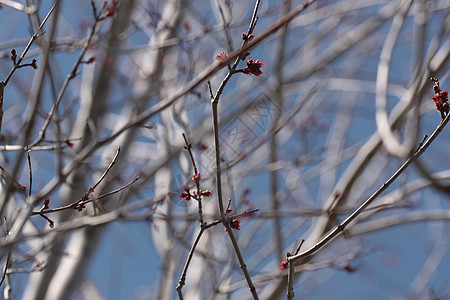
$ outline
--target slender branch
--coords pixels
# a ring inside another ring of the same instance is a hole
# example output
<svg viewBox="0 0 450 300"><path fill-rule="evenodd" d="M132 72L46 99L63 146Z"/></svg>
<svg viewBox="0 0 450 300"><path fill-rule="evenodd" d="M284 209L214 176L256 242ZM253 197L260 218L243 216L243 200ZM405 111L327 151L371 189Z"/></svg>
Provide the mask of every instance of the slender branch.
<svg viewBox="0 0 450 300"><path fill-rule="evenodd" d="M293 299L294 299L295 294L293 285L295 273L295 262L290 261L288 264L288 279L287 298L288 300ZM291 256L287 256L288 259Z"/></svg>
<svg viewBox="0 0 450 300"><path fill-rule="evenodd" d="M27 156L29 171L29 184L28 193L28 197L31 197L32 189L32 166L30 152L32 151L30 150L27 151Z"/></svg>
<svg viewBox="0 0 450 300"><path fill-rule="evenodd" d="M220 151L220 145L218 133L219 129L218 120L218 105L219 99L227 83L233 74L234 74L240 59L240 54L236 56L233 52L231 55L235 58L235 62L220 85L215 95L211 99L213 122L215 148L216 166L216 179L218 202L221 219L228 232L236 254L249 287L254 299L259 299L245 264L238 245L230 226L229 221L226 217L225 214L222 196L221 180ZM315 1L308 1L291 13L286 15L282 20L283 24L286 24L307 7ZM248 34L252 33L255 27L257 20L257 11L259 4L259 0L257 0L251 21L249 27ZM244 53L250 49L249 45L246 45L248 40L244 40L239 53ZM251 44L253 47L257 43L262 40L265 34L271 35L267 31ZM282 26L278 27L278 24L272 28L276 31ZM230 57L226 62L232 61ZM225 64L225 61L220 62Z"/></svg>
<svg viewBox="0 0 450 300"><path fill-rule="evenodd" d="M233 232L228 219L225 214L222 196L221 167L219 132L218 115L218 107L219 99L228 81L231 77L236 69L241 56L237 56L233 65L219 87L215 95L211 100L212 109L213 125L215 149L216 167L216 181L218 200L219 210L222 222L226 228L242 270L251 293L254 299L259 299L259 298L241 253L240 249ZM255 6L254 12L250 23L249 34L253 29L254 25L256 22L256 14L260 1L257 0ZM245 39L241 48L245 46L247 41Z"/></svg>
<svg viewBox="0 0 450 300"><path fill-rule="evenodd" d="M120 188L119 188L108 193L104 194L92 199L88 199L84 200L83 199L79 200L67 205L53 209L46 210L34 211L33 210L32 215L36 215L38 214L42 216L46 214L57 212L69 209L73 209L81 205L84 205L94 201L102 199L117 193L127 188L136 182L141 178L138 176L130 182Z"/></svg>
<svg viewBox="0 0 450 300"><path fill-rule="evenodd" d="M179 299L181 300L183 299L182 290L183 286L185 285L186 275L195 250L202 235L205 230L205 226L202 226L189 252L187 260L186 260L184 268L178 284L176 288L178 295Z"/></svg>
<svg viewBox="0 0 450 300"><path fill-rule="evenodd" d="M183 300L182 289L185 284L186 277L187 271L198 243L204 231L209 228L222 222L222 215L220 221L214 222L210 224L206 224L203 220L202 205L202 194L200 188L200 174L198 172L192 152L192 146L189 142L185 134L183 133L183 137L186 145L184 148L188 151L194 170L194 174L193 178L195 182L197 189L197 196L193 197L198 201L199 216L199 220L201 225L201 228L191 248L183 270L178 284L176 288L178 295L179 299ZM208 80L208 84L211 96L212 94L211 87ZM231 231L231 227L227 230ZM186 192L189 193L189 191ZM223 206L222 209L223 212Z"/></svg>
<svg viewBox="0 0 450 300"><path fill-rule="evenodd" d="M136 221L150 221L156 218L163 220L167 220L173 216L161 215L156 215L153 208L161 203L161 196L151 200L144 200L132 203L117 210L96 216L85 216L77 218L76 222L70 221L62 223L55 229L22 235L14 239L7 240L1 245L4 247L9 247L27 240L40 239L50 234L59 233L67 233L88 226L96 226L113 222L118 219ZM134 217L130 214L144 208L150 209L149 214L141 214L136 217ZM231 218L242 217L248 216L253 211L250 211L231 216ZM216 225L222 223L221 219L213 222ZM40 212L33 212L34 216ZM213 227L209 224L204 227ZM51 212L50 210L48 211L44 211L44 213ZM182 219L186 221L190 219Z"/></svg>
<svg viewBox="0 0 450 300"><path fill-rule="evenodd" d="M299 252L301 248L301 247L303 244L305 240L303 239L302 238L297 248L296 247L296 252L295 250L294 255L297 255Z"/></svg>
<svg viewBox="0 0 450 300"><path fill-rule="evenodd" d="M125 185L120 188L117 189L112 191L105 194L103 194L94 199L91 199L88 201L86 203L97 200L99 200L117 193L127 188L139 180L140 180L140 176L137 177Z"/></svg>
<svg viewBox="0 0 450 300"><path fill-rule="evenodd" d="M188 141L184 133L182 134L186 144L185 149L188 150L194 170L194 172L193 179L196 185L197 191L197 195L192 197L197 200L198 205L199 221L202 227L206 225L205 224L203 220L202 197L203 196L200 187L200 182L201 178L197 168L195 162L192 152L192 146Z"/></svg>
<svg viewBox="0 0 450 300"><path fill-rule="evenodd" d="M4 89L8 83L15 71L21 67L20 63L21 63L25 56L28 52L31 46L41 33L43 27L52 13L55 7L55 5L53 5L42 22L41 23L38 30L33 35L29 41L27 45L20 56L17 61L14 61L13 67L7 76L5 80L1 81L0 82L0 134L2 127L4 110L3 112L4 96Z"/></svg>
<svg viewBox="0 0 450 300"><path fill-rule="evenodd" d="M350 222L351 222L357 217L383 192L412 164L417 158L421 156L424 152L436 138L450 120L450 114L448 114L444 120L442 120L435 130L427 140L423 144L396 172L374 193L363 203L348 217L343 222L338 225L317 243L307 250L303 252L293 256L287 258L288 262L294 262L306 257L315 253L325 246L329 242L342 232Z"/></svg>
<svg viewBox="0 0 450 300"><path fill-rule="evenodd" d="M257 0L255 4L254 9L251 20L249 27L247 36L251 34L252 34L253 31L256 25L257 19L258 19L257 14L258 9L260 4L260 0Z"/></svg>
<svg viewBox="0 0 450 300"><path fill-rule="evenodd" d="M119 146L116 151L115 155L107 168L101 176L96 183L91 189L94 190L103 180L106 176L110 170L115 164L120 153L120 146Z"/></svg>
<svg viewBox="0 0 450 300"><path fill-rule="evenodd" d="M14 73L19 67L20 64L29 50L36 39L42 34L43 34L42 29L45 24L54 10L56 5L53 5L48 12L46 16L42 22L41 23L38 29L33 35L17 61L13 66L13 67L8 75L4 81L4 85L6 86Z"/></svg>
<svg viewBox="0 0 450 300"><path fill-rule="evenodd" d="M289 269L288 278L288 279L287 299L294 299L295 294L294 291L293 282L294 284L295 268L295 262L291 261L288 264ZM302 238L299 244L294 253L294 255L297 255L301 248L305 240L303 239ZM287 253L287 258L288 258L292 255L289 253Z"/></svg>
<svg viewBox="0 0 450 300"><path fill-rule="evenodd" d="M213 126L214 134L215 149L216 167L216 182L218 202L220 215L221 219L226 223L226 220L224 208L222 196L221 170L220 148L219 135L218 114L217 110L218 102L213 100L212 105ZM217 98L217 93L216 96Z"/></svg>
<svg viewBox="0 0 450 300"><path fill-rule="evenodd" d="M188 141L184 133L182 133L182 135L186 144L185 149L188 150L191 160L194 170L194 174L198 174L198 172L193 155L191 150L192 146Z"/></svg>
<svg viewBox="0 0 450 300"><path fill-rule="evenodd" d="M41 142L45 137L46 131L56 111L71 80L77 76L79 66L83 63L89 63L92 61L84 61L83 59L85 55L91 44L91 42L97 30L98 24L106 18L102 16L106 3L106 1L101 9L98 13L93 1L91 1L92 8L95 20L90 33L78 58L73 67L71 71L67 76L60 90L56 100L43 125L36 140L31 143L31 147L35 146Z"/></svg>
<svg viewBox="0 0 450 300"><path fill-rule="evenodd" d="M41 211L40 210L39 215L42 217L49 223L49 227L52 228L54 227L54 221L52 220L43 213L43 211Z"/></svg>
<svg viewBox="0 0 450 300"><path fill-rule="evenodd" d="M98 14L94 2L91 1L91 3L93 10L95 21L92 27L91 31L77 60L72 68L71 72L67 75L65 80L60 90L56 100L49 113L42 127L36 140L31 143L31 147L35 146L41 142L45 138L46 132L55 113L68 87L71 80L77 76L79 66L83 63L87 63L83 60L85 55L91 44L92 39L97 31L97 28L100 22L104 20L100 15L103 11L103 7Z"/></svg>
<svg viewBox="0 0 450 300"><path fill-rule="evenodd" d="M49 30L48 41L43 46L43 53L41 63L42 67L40 72L38 74L35 82L37 87L34 91L29 103L24 122L24 127L19 137L19 144L21 144L24 150L16 156L12 172L11 180L7 181L6 190L1 196L1 201L0 214L2 214L9 201L11 200L10 196L13 191L15 177L17 177L22 167L22 162L24 157L23 152L27 151L26 147L31 136L38 113L39 106L42 99L41 94L44 87L44 81L51 50L51 42L55 34L59 15L58 13L61 5L61 1L57 0L44 20L47 20L51 11L55 11L55 15L51 23ZM22 218L20 227L19 232L22 230L25 220ZM27 215L32 209L32 205L29 205L27 211ZM30 204L35 202L31 199Z"/></svg>
<svg viewBox="0 0 450 300"><path fill-rule="evenodd" d="M118 156L120 152L120 146L118 148L115 155L107 168L101 176L93 187L89 188L87 192L78 200L68 205L50 210L49 209L45 210L46 206L44 204L44 207L38 211L32 211L30 215L39 215L44 218L48 221L51 228L54 226L54 222L45 215L51 213L69 209L75 209L81 211L85 206L87 204L96 200L101 199L119 192L128 187L141 178L139 177L135 178L134 180L122 187L106 194L100 196L95 199L90 198L91 194L95 191L95 189L104 179L110 170L115 164L117 160Z"/></svg>
<svg viewBox="0 0 450 300"><path fill-rule="evenodd" d="M242 217L246 217L253 214L254 213L260 210L258 209L252 209L254 210L246 211L245 211L242 213L237 214L233 215L228 215L229 220L230 219L234 219ZM221 221L223 220L216 220L212 222L205 225L205 228L209 228L217 225L223 222Z"/></svg>

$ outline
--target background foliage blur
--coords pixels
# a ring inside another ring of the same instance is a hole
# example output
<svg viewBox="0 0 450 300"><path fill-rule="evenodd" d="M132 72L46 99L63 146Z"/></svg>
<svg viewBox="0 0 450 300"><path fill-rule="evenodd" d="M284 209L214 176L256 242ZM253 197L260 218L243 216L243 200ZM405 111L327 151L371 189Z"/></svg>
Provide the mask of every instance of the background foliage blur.
<svg viewBox="0 0 450 300"><path fill-rule="evenodd" d="M184 131L191 142L204 189L213 190L213 196L204 200L205 222L219 219L215 194L215 164L209 90L199 75L216 61L217 55L239 49L255 5L254 1L121 0L116 7L109 1L102 12L102 1L95 1L98 12L111 14L97 24L90 44L86 44L95 22L91 1L60 1L22 63L37 61L38 70L28 67L17 69L4 89L0 163L3 172L2 183L2 265L11 270L1 288L14 299L171 299L199 225L196 202L179 199L184 185L192 183L192 167L181 136ZM431 75L438 78L442 89L449 89L450 1L355 1L316 1L287 25L261 42L247 58L263 60L262 75L234 74L225 88L219 106L224 198L232 200L233 214L256 208L260 211L241 220L238 241L261 299L283 299L286 292L286 272L277 266L303 237L305 250L350 213L390 177L426 135L430 135L442 119L430 99L433 93ZM450 295L449 177L449 131L447 127L416 164L408 169L345 233L299 267L295 284L296 297L307 299L436 299ZM200 241L183 290L186 299L247 299L251 297L227 235L220 225L207 230ZM19 56L55 1L0 1L0 81L12 70L11 49L16 49ZM41 215L30 215L30 207L38 212L46 196L51 198L50 209L76 202L92 187L110 163L119 145L122 150L114 166L92 195L92 199L125 185L139 175L141 179L121 192L87 205L81 212L71 209L46 215L56 224L53 229ZM303 2L302 1L261 1L254 36L258 37ZM224 67L207 78L215 92L229 68ZM40 132L57 99L61 98L43 138L39 140ZM29 196L30 173L25 150L20 145L30 145L33 185ZM70 75L84 48L85 52L74 74ZM388 115L391 131L381 129ZM12 175L19 185L26 185L26 191L15 186Z"/></svg>

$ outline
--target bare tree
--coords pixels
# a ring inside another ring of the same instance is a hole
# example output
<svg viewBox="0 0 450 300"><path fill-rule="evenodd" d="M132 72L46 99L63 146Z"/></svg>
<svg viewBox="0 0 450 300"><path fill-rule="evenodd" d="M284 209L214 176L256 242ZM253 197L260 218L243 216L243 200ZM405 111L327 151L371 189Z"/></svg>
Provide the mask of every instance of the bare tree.
<svg viewBox="0 0 450 300"><path fill-rule="evenodd" d="M142 261L158 259L157 282L148 280L152 294L137 291L137 285L126 293L144 299L291 299L310 296L322 299L337 280L350 273L354 275L346 284L363 280L370 271L371 254L391 254L384 246L403 240L412 223L425 224L425 229L414 234L416 248L426 245L421 264L414 267L414 276L402 276L403 288L382 290L382 297L395 292L405 298L444 297L449 287L439 288L448 269L443 262L448 259L449 179L448 125L449 118L448 89L450 1L319 1L229 1L144 0L52 2L0 0L0 54L1 212L3 239L1 251L3 298L8 299L103 299L99 278L89 277L88 272L103 272L94 268L102 243L114 248L114 242L101 240L118 224L144 224L158 257L146 256ZM405 275L407 260L395 266L397 274ZM375 276L377 284L385 286L390 277ZM132 269L122 276L134 276ZM341 293L348 287L339 285Z"/></svg>

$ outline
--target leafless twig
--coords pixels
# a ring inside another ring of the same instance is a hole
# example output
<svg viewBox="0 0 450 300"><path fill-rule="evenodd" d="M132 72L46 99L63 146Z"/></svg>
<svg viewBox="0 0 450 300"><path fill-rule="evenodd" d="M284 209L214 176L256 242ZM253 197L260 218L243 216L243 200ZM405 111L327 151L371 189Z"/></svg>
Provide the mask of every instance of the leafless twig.
<svg viewBox="0 0 450 300"><path fill-rule="evenodd" d="M287 258L289 263L297 261L315 253L321 249L329 242L342 232L350 222L351 222L359 215L383 192L412 164L417 158L421 156L436 138L450 120L450 113L437 127L428 139L423 144L396 172L374 193L364 202L349 216L332 230L318 242L308 249L296 255Z"/></svg>
<svg viewBox="0 0 450 300"><path fill-rule="evenodd" d="M20 56L17 61L14 61L13 67L5 79L6 80L0 81L0 132L1 134L1 130L3 121L3 115L4 93L4 89L7 85L12 76L17 69L20 68L20 64L29 50L31 46L38 37L42 34L43 34L42 29L45 24L52 13L55 7L55 5L53 5L42 22L41 23L38 30L33 35L29 41L27 45Z"/></svg>

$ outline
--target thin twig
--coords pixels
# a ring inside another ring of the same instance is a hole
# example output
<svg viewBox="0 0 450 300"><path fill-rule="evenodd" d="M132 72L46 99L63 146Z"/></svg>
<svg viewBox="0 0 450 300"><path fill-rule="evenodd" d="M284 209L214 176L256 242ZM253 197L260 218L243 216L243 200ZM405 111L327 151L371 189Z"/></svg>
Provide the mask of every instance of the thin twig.
<svg viewBox="0 0 450 300"><path fill-rule="evenodd" d="M29 50L31 46L34 42L43 32L41 33L43 27L52 13L55 7L55 5L53 5L42 22L41 23L38 30L36 32L30 39L27 45L18 59L17 62L14 62L13 67L5 79L6 80L0 81L0 134L1 132L3 120L3 113L4 113L3 109L4 99L4 89L8 83L15 71L19 68L20 68L20 64Z"/></svg>
<svg viewBox="0 0 450 300"><path fill-rule="evenodd" d="M56 1L56 2L47 15L44 20L45 22L54 10L55 14L49 29L48 40L43 46L43 53L41 63L42 67L40 72L37 75L36 82L36 89L33 90L33 94L30 99L29 104L29 109L27 109L23 128L19 137L19 144L21 144L24 150L16 156L13 166L11 179L7 181L5 192L1 196L0 216L2 214L8 203L11 199L10 195L13 191L14 187L14 181L22 168L22 160L26 157L22 154L26 151L26 147L29 143L28 142L32 134L33 129L38 113L40 103L42 99L40 96L44 86L44 80L50 53L51 43L55 34L58 20L58 14L61 1ZM31 212L33 204L25 211ZM23 225L20 225L20 232ZM32 199L29 203L34 203Z"/></svg>
<svg viewBox="0 0 450 300"><path fill-rule="evenodd" d="M214 97L213 92L212 90L210 81L208 79L207 84L210 95L210 98L213 99Z"/></svg>
<svg viewBox="0 0 450 300"><path fill-rule="evenodd" d="M249 27L247 36L249 36L253 31L256 25L257 19L258 21L257 12L259 7L260 1L261 0L257 0L255 4L254 9L251 20Z"/></svg>
<svg viewBox="0 0 450 300"><path fill-rule="evenodd" d="M423 144L426 140L428 137L428 135L425 135L422 140L419 144L417 149L415 150L417 151L421 148Z"/></svg>
<svg viewBox="0 0 450 300"><path fill-rule="evenodd" d="M295 273L295 262L291 261L288 261L289 272L288 275L288 281L287 298L288 300L290 299L294 299L294 297L295 295L293 286ZM301 240L293 255L297 255L301 248L305 240L303 239L301 239ZM287 257L288 259L291 255L289 252L287 255Z"/></svg>
<svg viewBox="0 0 450 300"><path fill-rule="evenodd" d="M240 60L240 56L237 56L233 65L219 87L215 95L211 100L214 136L216 165L216 181L218 200L219 209L221 220L227 231L244 275L251 293L254 299L259 299L257 292L242 256L241 251L231 228L229 220L226 216L223 203L222 194L221 169L220 144L219 137L218 112L218 107L219 99L228 81L233 74ZM251 33L256 22L256 15L260 0L257 0L255 6L249 29L249 33ZM248 40L244 40L241 49L245 46Z"/></svg>
<svg viewBox="0 0 450 300"><path fill-rule="evenodd" d="M29 182L28 197L31 197L32 189L32 167L31 158L30 154L31 150L28 150L27 153L27 157L29 169Z"/></svg>
<svg viewBox="0 0 450 300"><path fill-rule="evenodd" d="M77 76L79 66L86 61L83 61L85 55L91 44L92 39L97 31L98 24L105 19L100 19L100 15L104 8L102 8L97 14L97 10L93 1L91 3L93 10L95 21L92 27L91 31L77 60L72 68L71 72L67 75L65 80L59 92L58 96L47 117L42 127L36 140L31 143L31 147L35 146L41 142L45 138L46 132L55 113L66 91L71 80Z"/></svg>
<svg viewBox="0 0 450 300"><path fill-rule="evenodd" d="M200 239L202 235L205 230L205 226L202 226L189 252L184 268L178 284L176 288L178 294L179 300L183 300L182 289L185 284L186 275L195 250Z"/></svg>
<svg viewBox="0 0 450 300"><path fill-rule="evenodd" d="M104 195L103 195L96 199L91 199L90 196L94 192L96 187L102 182L112 167L113 167L117 160L118 156L120 152L120 146L118 148L115 155L107 168L92 188L91 186L86 193L78 200L68 205L51 210L43 210L35 211L31 212L31 215L35 215L39 214L49 222L50 227L53 227L54 223L52 220L45 216L45 214L51 213L68 209L73 209L82 210L85 205L96 200L113 194L119 192L132 184L137 181L140 177L135 178L134 180L123 187Z"/></svg>
<svg viewBox="0 0 450 300"><path fill-rule="evenodd" d="M293 285L295 273L295 262L290 261L288 260L288 279L287 298L288 300L293 299L294 299L295 294ZM288 254L287 259L289 259L290 256Z"/></svg>
<svg viewBox="0 0 450 300"><path fill-rule="evenodd" d="M91 199L85 203L87 203L95 200L99 200L117 193L127 188L139 180L140 180L140 176L137 177L125 185L120 188L117 189L102 195L101 195L94 199Z"/></svg>
<svg viewBox="0 0 450 300"><path fill-rule="evenodd" d="M193 197L197 200L198 205L199 219L201 226L204 226L203 216L202 207L202 196L200 186L200 179L196 179L195 182L197 190L197 197ZM194 170L194 176L201 176L198 172L192 152L192 146L188 141L184 133L183 132L183 137L186 144L185 149L188 150Z"/></svg>
<svg viewBox="0 0 450 300"><path fill-rule="evenodd" d="M294 255L297 255L299 252L301 248L301 247L303 244L305 240L303 239L302 238L297 248L296 247L296 252L295 250Z"/></svg>
<svg viewBox="0 0 450 300"><path fill-rule="evenodd" d="M34 42L39 36L43 34L42 29L45 24L54 10L55 8L55 4L54 4L49 11L44 19L41 23L38 29L33 35L17 61L13 66L13 67L8 75L4 81L3 81L5 86L6 86L14 73L18 68L20 64L31 47Z"/></svg>
<svg viewBox="0 0 450 300"><path fill-rule="evenodd" d="M49 223L49 227L52 228L54 227L54 221L52 220L43 213L43 211L41 211L40 210L39 215L42 217Z"/></svg>
<svg viewBox="0 0 450 300"><path fill-rule="evenodd" d="M198 172L193 155L191 150L192 146L188 141L184 133L182 133L182 135L186 144L185 149L188 150L191 160L194 170L194 174L198 174Z"/></svg>
<svg viewBox="0 0 450 300"><path fill-rule="evenodd" d="M99 196L99 197L91 199L83 200L78 200L70 204L60 207L54 209L35 211L32 212L32 215L38 215L36 214L42 215L61 211L69 209L73 209L78 206L87 204L94 201L99 200L117 193L127 188L136 182L141 178L138 176L130 182L120 188L117 189L105 194Z"/></svg>
<svg viewBox="0 0 450 300"><path fill-rule="evenodd" d="M189 253L178 284L176 288L178 295L179 299L183 300L182 289L185 284L186 275L195 250L200 239L204 231L211 226L207 226L207 224L203 222L202 203L202 196L200 188L200 177L196 178L195 177L200 175L198 172L192 152L192 146L189 142L185 134L182 133L186 146L184 148L188 151L194 169L194 179L197 189L197 197L193 197L197 200L198 204L199 215L199 219L201 226L200 230L197 236L195 241L192 246Z"/></svg>
<svg viewBox="0 0 450 300"><path fill-rule="evenodd" d="M307 250L291 257L287 258L288 262L294 262L315 253L321 249L329 242L342 232L350 222L351 222L357 217L382 193L411 165L417 158L421 156L443 129L450 120L450 114L448 114L444 120L442 120L430 137L426 141L387 181L374 193L353 212L350 216L337 226L318 242Z"/></svg>
<svg viewBox="0 0 450 300"><path fill-rule="evenodd" d="M107 168L102 175L98 180L94 186L93 185L92 190L96 190L95 189L103 180L106 176L110 170L115 164L120 153L120 146L119 146L116 151L115 155Z"/></svg>
<svg viewBox="0 0 450 300"><path fill-rule="evenodd" d="M254 209L249 211L245 211L242 213L237 214L229 216L228 215L228 219L234 219L242 217L246 217L253 214L254 213L260 210L258 209ZM207 224L205 227L208 228L215 226L223 222L220 220L216 220L212 222Z"/></svg>

